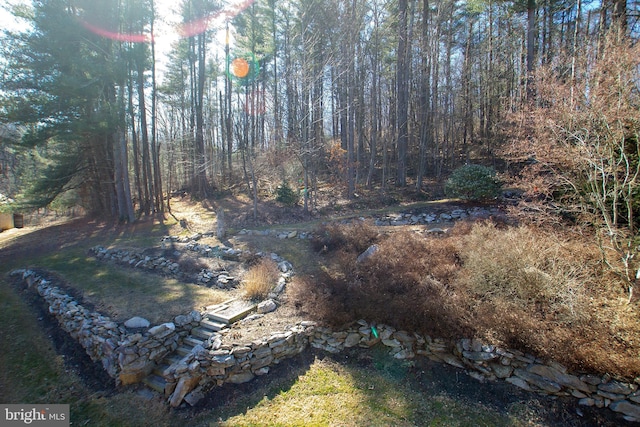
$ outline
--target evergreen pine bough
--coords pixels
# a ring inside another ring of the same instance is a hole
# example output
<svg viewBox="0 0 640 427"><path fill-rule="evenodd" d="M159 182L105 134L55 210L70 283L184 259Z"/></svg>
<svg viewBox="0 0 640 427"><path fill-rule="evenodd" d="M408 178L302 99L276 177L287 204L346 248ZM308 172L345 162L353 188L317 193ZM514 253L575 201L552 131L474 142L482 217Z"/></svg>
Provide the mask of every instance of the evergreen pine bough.
<svg viewBox="0 0 640 427"><path fill-rule="evenodd" d="M287 206L293 206L297 204L299 200L299 196L289 185L286 181L276 188L276 200L281 203Z"/></svg>

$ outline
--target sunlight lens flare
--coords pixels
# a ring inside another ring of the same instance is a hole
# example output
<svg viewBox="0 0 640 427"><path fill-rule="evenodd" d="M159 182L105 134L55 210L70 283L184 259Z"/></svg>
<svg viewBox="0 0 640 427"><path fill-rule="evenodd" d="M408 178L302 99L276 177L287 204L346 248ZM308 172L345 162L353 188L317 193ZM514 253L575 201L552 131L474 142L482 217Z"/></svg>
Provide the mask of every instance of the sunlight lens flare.
<svg viewBox="0 0 640 427"><path fill-rule="evenodd" d="M230 71L235 77L240 78L246 78L249 73L249 65L248 61L244 58L236 58L231 61Z"/></svg>
<svg viewBox="0 0 640 427"><path fill-rule="evenodd" d="M179 24L175 31L182 38L188 38L202 33L207 30L213 25L214 21L229 21L252 4L256 0L231 0L220 10L207 16L203 17L184 23ZM149 43L155 40L154 34L148 33L126 33L110 30L83 20L79 20L83 27L97 35L114 40L135 43Z"/></svg>
<svg viewBox="0 0 640 427"><path fill-rule="evenodd" d="M151 43L154 39L152 34L130 34L111 31L89 23L85 21L80 21L81 25L85 28L93 33L102 37L118 41L128 42L135 43Z"/></svg>
<svg viewBox="0 0 640 427"><path fill-rule="evenodd" d="M230 78L242 86L247 86L254 81L258 75L260 70L259 63L255 56L252 52L246 52L248 53L232 55L227 58L227 73Z"/></svg>

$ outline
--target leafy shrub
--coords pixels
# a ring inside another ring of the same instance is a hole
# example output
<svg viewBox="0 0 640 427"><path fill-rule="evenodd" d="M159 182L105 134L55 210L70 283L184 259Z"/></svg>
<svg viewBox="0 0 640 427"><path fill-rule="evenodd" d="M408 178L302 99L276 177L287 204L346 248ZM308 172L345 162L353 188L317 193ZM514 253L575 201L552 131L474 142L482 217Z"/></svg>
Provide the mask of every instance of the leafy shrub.
<svg viewBox="0 0 640 427"><path fill-rule="evenodd" d="M242 280L242 290L245 296L250 299L261 299L266 297L276 284L279 276L279 271L276 263L272 259L263 258L250 268L245 274Z"/></svg>
<svg viewBox="0 0 640 427"><path fill-rule="evenodd" d="M445 192L448 197L457 197L468 200L477 201L488 200L497 197L500 193L501 186L496 177L496 173L494 169L489 167L473 164L467 164L455 170L447 181L445 187Z"/></svg>
<svg viewBox="0 0 640 427"><path fill-rule="evenodd" d="M287 206L294 206L298 203L299 199L299 195L292 189L285 180L282 184L277 187L276 192L276 201L283 204Z"/></svg>

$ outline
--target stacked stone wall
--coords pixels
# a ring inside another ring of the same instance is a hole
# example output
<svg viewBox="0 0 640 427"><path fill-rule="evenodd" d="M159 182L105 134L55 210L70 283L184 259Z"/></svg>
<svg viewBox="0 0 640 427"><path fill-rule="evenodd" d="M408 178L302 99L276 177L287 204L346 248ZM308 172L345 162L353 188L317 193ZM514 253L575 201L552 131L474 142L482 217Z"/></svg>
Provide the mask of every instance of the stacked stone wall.
<svg viewBox="0 0 640 427"><path fill-rule="evenodd" d="M558 363L542 361L531 355L486 344L477 339L463 339L452 342L395 329L387 325L373 325L362 319L344 330L335 331L308 321L299 323L285 331L272 333L263 339L247 343L225 343L224 337L205 347L198 345L178 362L171 365L162 373L166 381L165 395L172 406L178 406L184 401L194 405L207 390L225 383L242 383L269 372L270 367L311 347L332 353L338 353L347 348L359 347L365 349L378 345L387 347L394 358L405 359L424 357L465 370L479 381L506 381L524 390L549 395L577 398L581 405L605 408L621 413L627 421L640 421L640 392L636 383L587 373L572 373ZM45 279L26 269L11 273L19 275L29 287L35 287L48 304L50 313L57 318L62 328L78 341L93 360L100 362L119 385L138 382L161 360L180 345L181 341L201 319L201 313L195 312L176 317L173 321L141 330L131 330L98 313L91 312Z"/></svg>
<svg viewBox="0 0 640 427"><path fill-rule="evenodd" d="M101 363L108 374L115 379L117 384L129 384L138 382L147 375L156 364L181 344L183 338L188 335L191 329L199 324L201 317L199 311L177 316L173 322L168 322L149 328L128 328L114 321L108 316L89 310L43 277L30 270L15 270L11 275L20 276L27 287L36 291L48 305L48 311L58 322L61 328L79 343L93 361Z"/></svg>

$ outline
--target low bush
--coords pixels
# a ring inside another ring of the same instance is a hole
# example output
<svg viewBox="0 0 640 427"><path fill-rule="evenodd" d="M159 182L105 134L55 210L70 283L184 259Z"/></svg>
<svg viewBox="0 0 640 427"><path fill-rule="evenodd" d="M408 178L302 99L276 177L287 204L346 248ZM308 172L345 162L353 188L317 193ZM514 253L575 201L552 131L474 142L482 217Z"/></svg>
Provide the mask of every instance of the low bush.
<svg viewBox="0 0 640 427"><path fill-rule="evenodd" d="M360 318L442 338L479 337L490 343L530 353L544 359L557 361L576 371L607 372L630 378L640 375L639 344L640 324L637 318L638 303L628 304L615 278L604 273L596 243L579 236L546 231L536 226L513 226L469 222L456 225L447 235L440 237L409 232L395 232L373 239L372 234L358 232L352 224L330 225L325 242L324 269L322 277L298 282L292 295L297 305L315 319L338 326ZM379 249L365 260L357 262L357 255L373 241Z"/></svg>
<svg viewBox="0 0 640 427"><path fill-rule="evenodd" d="M294 206L298 203L299 199L299 195L294 191L286 181L285 181L276 188L276 201L286 206Z"/></svg>
<svg viewBox="0 0 640 427"><path fill-rule="evenodd" d="M251 299L264 299L277 283L279 276L279 272L277 264L272 259L263 258L251 267L244 275L242 279L241 286L242 291L246 298Z"/></svg>
<svg viewBox="0 0 640 427"><path fill-rule="evenodd" d="M495 170L489 167L473 164L469 164L456 169L451 175L447 181L445 187L445 192L448 197L458 197L465 200L478 201L489 200L494 199L500 195L501 185L496 176Z"/></svg>
<svg viewBox="0 0 640 427"><path fill-rule="evenodd" d="M315 230L312 245L317 252L332 252L339 249L359 254L363 252L370 246L375 243L379 235L377 228L369 221L361 221L360 220L347 223L326 223L322 225Z"/></svg>
<svg viewBox="0 0 640 427"><path fill-rule="evenodd" d="M505 299L523 307L543 303L549 306L554 312L571 313L571 318L574 322L583 310L581 305L585 294L585 283L591 280L595 272L592 267L597 263L597 254L583 250L575 253L575 247L548 234L530 227L512 227L500 230L489 223L475 225L464 239L461 254L464 265L464 272L462 280L476 297L488 299ZM586 259L578 260L581 255Z"/></svg>

